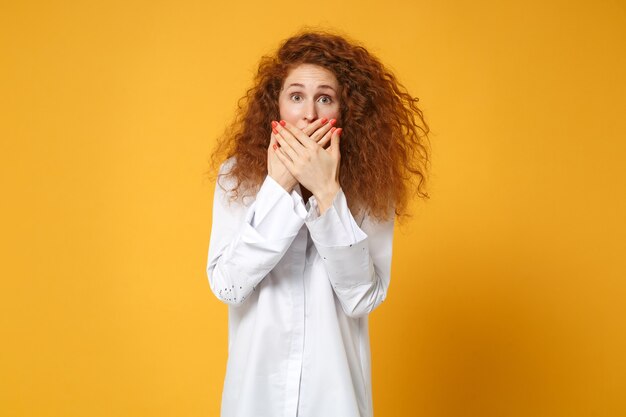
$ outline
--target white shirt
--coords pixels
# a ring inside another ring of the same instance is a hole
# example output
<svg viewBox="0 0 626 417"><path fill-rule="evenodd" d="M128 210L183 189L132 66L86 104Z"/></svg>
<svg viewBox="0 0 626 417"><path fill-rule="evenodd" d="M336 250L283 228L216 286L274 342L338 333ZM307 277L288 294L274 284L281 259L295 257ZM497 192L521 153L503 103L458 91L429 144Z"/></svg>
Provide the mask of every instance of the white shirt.
<svg viewBox="0 0 626 417"><path fill-rule="evenodd" d="M210 288L217 298L228 305L228 358L222 396L221 417L373 417L368 316L386 297L390 279L394 220L375 222L365 215L357 222L350 211L343 190L338 191L330 208L321 217L313 195L305 206L299 184L290 194L268 175L252 201L228 203L225 191L217 184L215 189L212 228L208 257L207 272ZM220 169L221 174L233 161L232 157ZM217 178L228 190L232 185Z"/></svg>

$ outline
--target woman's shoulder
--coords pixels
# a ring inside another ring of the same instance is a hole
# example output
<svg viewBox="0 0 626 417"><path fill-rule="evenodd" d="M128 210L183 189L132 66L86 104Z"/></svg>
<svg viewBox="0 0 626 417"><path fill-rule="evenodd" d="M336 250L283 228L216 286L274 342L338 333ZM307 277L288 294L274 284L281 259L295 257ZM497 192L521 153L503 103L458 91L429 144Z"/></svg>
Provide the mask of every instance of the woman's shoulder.
<svg viewBox="0 0 626 417"><path fill-rule="evenodd" d="M233 169L236 164L236 156L232 156L221 163L219 169L218 168L217 181L218 185L222 186L222 188L227 189L233 188L236 183L236 179L231 175Z"/></svg>
<svg viewBox="0 0 626 417"><path fill-rule="evenodd" d="M357 210L357 213L354 217L359 227L366 228L375 228L380 227L386 225L393 224L396 220L396 214L395 207L391 206L388 210L386 216L382 217L374 216L368 209L363 209Z"/></svg>
<svg viewBox="0 0 626 417"><path fill-rule="evenodd" d="M248 207L255 199L256 193L249 193L242 187L237 177L232 172L237 162L235 155L222 162L218 171L216 187L220 188L224 199L229 202L229 206L232 203L242 205Z"/></svg>
<svg viewBox="0 0 626 417"><path fill-rule="evenodd" d="M230 157L221 163L219 169L219 175L222 175L228 173L236 164L236 155Z"/></svg>

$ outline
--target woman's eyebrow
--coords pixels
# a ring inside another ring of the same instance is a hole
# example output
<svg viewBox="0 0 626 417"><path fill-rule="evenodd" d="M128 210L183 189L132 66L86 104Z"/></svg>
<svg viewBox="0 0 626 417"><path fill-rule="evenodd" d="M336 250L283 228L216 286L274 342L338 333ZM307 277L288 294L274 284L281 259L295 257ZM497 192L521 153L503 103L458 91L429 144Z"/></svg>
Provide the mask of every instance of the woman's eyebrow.
<svg viewBox="0 0 626 417"><path fill-rule="evenodd" d="M323 84L318 86L318 89L330 89L334 91L336 90L332 87L333 86ZM299 83L292 83L286 88L293 87L299 87L303 88L305 87L303 84Z"/></svg>

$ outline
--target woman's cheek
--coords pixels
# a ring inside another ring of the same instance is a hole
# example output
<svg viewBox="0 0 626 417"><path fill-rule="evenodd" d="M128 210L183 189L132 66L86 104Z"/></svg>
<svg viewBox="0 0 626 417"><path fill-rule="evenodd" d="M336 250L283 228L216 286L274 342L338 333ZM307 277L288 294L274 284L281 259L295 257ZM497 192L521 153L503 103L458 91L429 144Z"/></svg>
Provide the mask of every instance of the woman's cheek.
<svg viewBox="0 0 626 417"><path fill-rule="evenodd" d="M303 117L300 113L296 112L288 112L287 114L283 119L295 126L300 126Z"/></svg>
<svg viewBox="0 0 626 417"><path fill-rule="evenodd" d="M319 112L319 116L320 118L335 119L339 119L339 111L335 110L328 110L330 111L325 111Z"/></svg>
<svg viewBox="0 0 626 417"><path fill-rule="evenodd" d="M339 106L335 104L334 106L327 106L319 109L319 117L324 117L328 119L339 119L340 112L339 110Z"/></svg>
<svg viewBox="0 0 626 417"><path fill-rule="evenodd" d="M295 124L294 122L298 120L299 120L299 113L298 109L294 106L287 105L284 105L280 106L280 111L281 119L285 120L290 123Z"/></svg>

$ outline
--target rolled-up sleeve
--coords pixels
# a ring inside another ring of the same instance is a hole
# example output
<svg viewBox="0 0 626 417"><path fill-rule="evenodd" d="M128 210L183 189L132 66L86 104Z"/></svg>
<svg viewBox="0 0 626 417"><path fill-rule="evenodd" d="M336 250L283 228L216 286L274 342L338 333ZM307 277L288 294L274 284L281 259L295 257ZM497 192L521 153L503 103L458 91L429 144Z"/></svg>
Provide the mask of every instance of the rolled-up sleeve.
<svg viewBox="0 0 626 417"><path fill-rule="evenodd" d="M315 197L310 198L310 208L305 221L317 250L322 258L330 281L345 313L349 316L357 318L372 312L386 297L390 281L394 220L393 215L389 220L381 222L375 221L366 215L360 228L348 207L345 195L340 188L330 207L320 217Z"/></svg>
<svg viewBox="0 0 626 417"><path fill-rule="evenodd" d="M228 194L220 187L219 180L215 188L211 234L206 271L211 290L219 300L231 305L242 304L256 286L274 267L281 259L293 241L303 224L307 213L303 204L288 193L271 177L267 176L251 204L247 206L238 201L228 201ZM224 163L220 169L220 175L226 170Z"/></svg>

